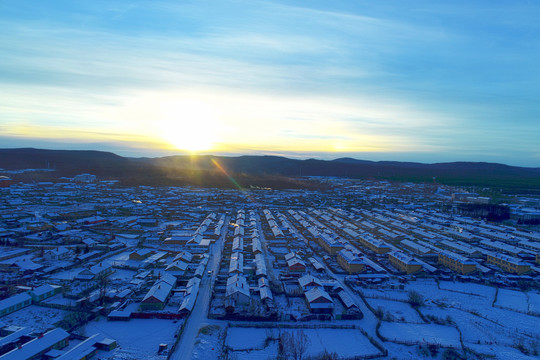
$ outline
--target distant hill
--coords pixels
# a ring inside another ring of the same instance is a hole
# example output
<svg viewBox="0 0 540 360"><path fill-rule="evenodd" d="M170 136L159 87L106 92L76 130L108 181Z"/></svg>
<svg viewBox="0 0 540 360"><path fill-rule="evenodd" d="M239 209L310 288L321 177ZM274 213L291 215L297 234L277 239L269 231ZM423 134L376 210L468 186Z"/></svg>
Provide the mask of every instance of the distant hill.
<svg viewBox="0 0 540 360"><path fill-rule="evenodd" d="M476 162L455 162L430 164L407 162L381 161L377 162L347 158L342 158L329 161L313 159L299 160L276 156L244 156L232 157L207 155L195 156L172 156L153 158L125 158L109 152L93 151L25 149L0 149L0 168L8 170L30 168L48 168L55 169L56 176L72 176L79 173L87 172L95 174L103 178L118 178L125 184L148 183L158 185L169 185L174 184L227 187L231 187L230 175L245 182L243 186L253 186L296 187L306 185L300 180L292 180L296 178L310 176L325 176L367 179L385 179L399 181L424 182L432 183L434 180L439 183L453 185L472 185L501 187L513 192L540 192L540 168L517 167L494 163Z"/></svg>

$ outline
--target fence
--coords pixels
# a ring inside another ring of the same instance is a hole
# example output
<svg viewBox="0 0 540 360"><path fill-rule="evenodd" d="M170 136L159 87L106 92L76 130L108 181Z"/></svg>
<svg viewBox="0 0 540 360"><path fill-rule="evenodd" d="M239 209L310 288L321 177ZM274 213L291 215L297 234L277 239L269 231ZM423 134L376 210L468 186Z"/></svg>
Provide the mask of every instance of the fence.
<svg viewBox="0 0 540 360"><path fill-rule="evenodd" d="M176 320L182 319L187 315L183 313L160 313L134 312L132 313L131 314L131 318L142 319L151 319L155 318L159 319Z"/></svg>

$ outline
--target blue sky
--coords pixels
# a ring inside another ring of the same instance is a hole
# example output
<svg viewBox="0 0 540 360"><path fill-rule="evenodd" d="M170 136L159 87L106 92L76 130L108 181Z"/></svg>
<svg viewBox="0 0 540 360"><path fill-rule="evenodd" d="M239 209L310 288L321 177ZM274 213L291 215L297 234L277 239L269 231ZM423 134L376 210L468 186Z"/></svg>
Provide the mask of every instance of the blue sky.
<svg viewBox="0 0 540 360"><path fill-rule="evenodd" d="M0 147L32 147L106 150L129 156L152 156L191 152L223 154L276 154L294 157L335 158L345 156L371 160L399 160L429 162L458 161L486 161L540 167L540 24L540 3L535 1L305 1L0 1Z"/></svg>

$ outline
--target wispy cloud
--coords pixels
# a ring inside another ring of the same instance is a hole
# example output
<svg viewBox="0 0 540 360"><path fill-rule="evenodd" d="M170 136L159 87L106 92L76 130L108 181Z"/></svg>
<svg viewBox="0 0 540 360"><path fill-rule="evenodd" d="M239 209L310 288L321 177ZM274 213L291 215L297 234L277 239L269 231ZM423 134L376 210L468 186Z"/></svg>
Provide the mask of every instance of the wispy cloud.
<svg viewBox="0 0 540 360"><path fill-rule="evenodd" d="M410 154L430 153L434 156L500 154L501 142L521 156L538 151L535 134L540 132L537 117L540 73L535 68L540 59L540 44L535 40L539 27L529 14L539 6L521 4L517 7L500 5L489 9L474 3L423 2L378 4L370 2L338 3L317 2L297 3L273 1L179 2L160 1L100 2L51 6L36 2L34 12L11 4L0 18L0 88L2 125L0 135L10 136L24 125L28 129L57 129L40 133L68 137L79 135L95 139L95 133L108 134L107 142L120 134L134 142L136 137L153 137L157 144L165 141L157 128L164 123L189 121L184 104L196 101L201 111L211 110L215 115L212 130L217 150L243 149L289 151L367 152L381 154L399 151Z"/></svg>

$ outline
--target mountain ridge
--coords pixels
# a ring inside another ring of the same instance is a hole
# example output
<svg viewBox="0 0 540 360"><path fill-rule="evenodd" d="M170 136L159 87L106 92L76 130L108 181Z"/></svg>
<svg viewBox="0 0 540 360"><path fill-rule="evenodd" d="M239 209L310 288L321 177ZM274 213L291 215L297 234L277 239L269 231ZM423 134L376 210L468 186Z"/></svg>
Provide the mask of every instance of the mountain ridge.
<svg viewBox="0 0 540 360"><path fill-rule="evenodd" d="M113 153L95 150L56 150L29 148L0 149L0 168L11 170L30 168L54 168L60 175L70 176L83 172L92 172L99 176L111 178L118 177L124 179L131 177L152 176L158 180L159 175L184 179L192 177L194 173L210 177L220 177L236 174L249 178L258 177L261 182L263 177L280 177L297 178L313 176L325 176L364 179L384 179L397 181L430 182L436 181L443 184L456 185L475 185L520 187L536 189L540 186L540 168L514 166L496 163L459 161L455 162L428 163L389 161L373 161L350 158L338 158L333 160L307 159L302 160L272 155L250 155L230 156L208 155L177 155L158 157L143 157L139 158L123 157Z"/></svg>

